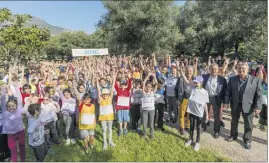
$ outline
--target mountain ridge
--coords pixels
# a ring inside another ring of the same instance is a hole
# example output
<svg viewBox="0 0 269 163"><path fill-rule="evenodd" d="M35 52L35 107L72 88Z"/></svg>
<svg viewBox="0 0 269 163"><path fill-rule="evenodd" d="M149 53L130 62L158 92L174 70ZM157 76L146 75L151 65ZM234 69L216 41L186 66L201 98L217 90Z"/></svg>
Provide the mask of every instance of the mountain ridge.
<svg viewBox="0 0 269 163"><path fill-rule="evenodd" d="M36 25L40 28L48 28L50 30L51 34L55 36L56 35L58 35L64 32L66 32L71 31L71 30L61 27L49 24L49 23L42 19L38 17L34 16L32 16L32 18L25 24L30 25Z"/></svg>

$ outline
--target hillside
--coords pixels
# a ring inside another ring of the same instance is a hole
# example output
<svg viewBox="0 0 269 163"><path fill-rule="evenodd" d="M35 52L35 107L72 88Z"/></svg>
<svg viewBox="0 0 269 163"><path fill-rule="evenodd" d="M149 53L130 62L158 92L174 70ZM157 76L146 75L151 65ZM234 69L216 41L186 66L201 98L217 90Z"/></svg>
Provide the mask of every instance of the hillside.
<svg viewBox="0 0 269 163"><path fill-rule="evenodd" d="M41 19L37 17L34 17L34 15L29 23L31 25L36 25L41 28L48 28L51 32L52 35L58 35L66 31L71 31L69 30L61 27L55 26L54 26Z"/></svg>

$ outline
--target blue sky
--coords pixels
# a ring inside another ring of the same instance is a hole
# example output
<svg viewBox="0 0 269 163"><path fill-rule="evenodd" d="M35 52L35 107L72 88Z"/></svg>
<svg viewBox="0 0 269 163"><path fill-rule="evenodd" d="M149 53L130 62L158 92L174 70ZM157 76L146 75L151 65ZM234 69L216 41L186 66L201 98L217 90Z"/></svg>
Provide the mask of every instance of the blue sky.
<svg viewBox="0 0 269 163"><path fill-rule="evenodd" d="M19 14L29 14L40 18L52 25L59 26L67 29L74 30L82 30L90 34L94 32L96 28L95 26L98 22L103 14L107 12L103 5L100 1L1 1L0 8L5 7L9 9L14 13ZM185 1L176 1L175 4L181 5L185 3Z"/></svg>

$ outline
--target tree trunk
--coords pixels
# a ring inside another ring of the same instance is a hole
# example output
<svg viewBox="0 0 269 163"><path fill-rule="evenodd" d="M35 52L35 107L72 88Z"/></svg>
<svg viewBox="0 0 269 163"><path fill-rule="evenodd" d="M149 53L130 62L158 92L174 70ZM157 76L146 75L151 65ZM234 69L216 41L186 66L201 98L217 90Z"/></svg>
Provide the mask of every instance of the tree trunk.
<svg viewBox="0 0 269 163"><path fill-rule="evenodd" d="M214 42L212 39L210 42L209 40L209 46L206 52L206 56L209 56L213 46Z"/></svg>
<svg viewBox="0 0 269 163"><path fill-rule="evenodd" d="M235 53L239 52L238 51L239 43L237 39L235 42L235 47L234 45L235 49Z"/></svg>
<svg viewBox="0 0 269 163"><path fill-rule="evenodd" d="M205 51L208 43L208 39L206 37L205 43L204 43L202 48L201 46L200 52L201 56L205 56Z"/></svg>

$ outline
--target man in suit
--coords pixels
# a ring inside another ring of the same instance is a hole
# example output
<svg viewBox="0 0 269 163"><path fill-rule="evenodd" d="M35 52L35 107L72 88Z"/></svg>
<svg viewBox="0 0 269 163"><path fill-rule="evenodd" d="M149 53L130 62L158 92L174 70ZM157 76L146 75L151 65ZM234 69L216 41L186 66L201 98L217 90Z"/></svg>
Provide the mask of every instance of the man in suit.
<svg viewBox="0 0 269 163"><path fill-rule="evenodd" d="M203 87L207 90L209 95L209 100L208 107L209 109L211 105L213 106L214 120L214 136L216 139L219 138L220 126L220 115L221 105L223 101L227 87L227 80L223 77L219 75L218 76L219 70L218 64L214 63L210 66L210 74L203 75L204 80L203 85Z"/></svg>
<svg viewBox="0 0 269 163"><path fill-rule="evenodd" d="M226 140L230 142L237 139L238 133L238 124L240 117L240 113L242 112L244 123L244 133L243 138L245 145L245 149L251 149L252 132L253 126L253 112L255 111L256 114L259 114L262 108L262 88L261 79L255 77L248 74L249 67L246 62L239 63L237 68L238 74L237 76L231 77L229 81L227 90L225 94L224 104L224 108L228 108L228 104L230 101L232 119L231 126L231 131L230 136Z"/></svg>

